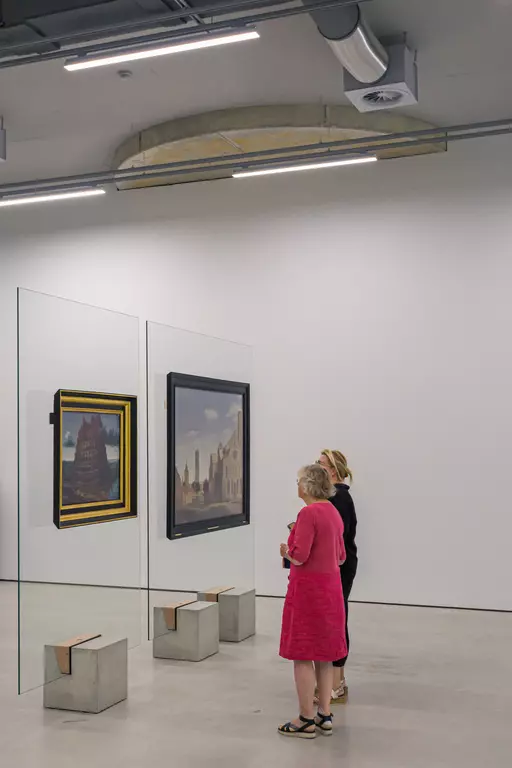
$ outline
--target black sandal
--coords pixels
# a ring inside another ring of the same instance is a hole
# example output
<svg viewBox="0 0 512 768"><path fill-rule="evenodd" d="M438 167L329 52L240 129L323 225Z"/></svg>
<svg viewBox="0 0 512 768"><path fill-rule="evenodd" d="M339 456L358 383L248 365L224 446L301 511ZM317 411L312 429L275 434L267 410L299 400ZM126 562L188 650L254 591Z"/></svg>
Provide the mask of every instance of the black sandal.
<svg viewBox="0 0 512 768"><path fill-rule="evenodd" d="M323 715L318 712L315 721L315 725L318 730L324 735L328 736L332 735L333 731L333 715L331 714Z"/></svg>
<svg viewBox="0 0 512 768"><path fill-rule="evenodd" d="M301 715L299 718L303 725L301 726L297 726L291 722L290 722L278 727L278 731L281 735L306 739L312 739L316 738L316 724L315 719L309 719L305 718ZM309 728L313 728L313 730L306 730Z"/></svg>

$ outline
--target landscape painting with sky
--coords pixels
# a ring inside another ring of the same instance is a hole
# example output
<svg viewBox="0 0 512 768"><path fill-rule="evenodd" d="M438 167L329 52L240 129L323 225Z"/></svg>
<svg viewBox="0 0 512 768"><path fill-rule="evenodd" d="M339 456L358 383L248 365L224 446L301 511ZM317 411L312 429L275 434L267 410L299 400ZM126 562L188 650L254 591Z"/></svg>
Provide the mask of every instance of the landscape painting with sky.
<svg viewBox="0 0 512 768"><path fill-rule="evenodd" d="M175 395L175 494L176 524L182 524L232 515L240 515L243 510L243 457L244 451L243 396L239 394L182 387L177 387Z"/></svg>

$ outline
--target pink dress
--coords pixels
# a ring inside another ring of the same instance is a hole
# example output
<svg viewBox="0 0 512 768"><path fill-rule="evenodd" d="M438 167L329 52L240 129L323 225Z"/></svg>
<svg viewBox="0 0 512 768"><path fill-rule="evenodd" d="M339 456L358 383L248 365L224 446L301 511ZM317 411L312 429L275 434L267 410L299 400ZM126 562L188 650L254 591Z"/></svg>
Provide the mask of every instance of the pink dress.
<svg viewBox="0 0 512 768"><path fill-rule="evenodd" d="M345 550L343 538L343 522L336 508L330 503L315 503L302 509L288 540L289 553L292 559L304 564L298 567L291 564L288 588L283 613L280 649L280 656L287 659L329 662L345 657L347 653L345 633L345 611L339 567L340 562L345 560Z"/></svg>

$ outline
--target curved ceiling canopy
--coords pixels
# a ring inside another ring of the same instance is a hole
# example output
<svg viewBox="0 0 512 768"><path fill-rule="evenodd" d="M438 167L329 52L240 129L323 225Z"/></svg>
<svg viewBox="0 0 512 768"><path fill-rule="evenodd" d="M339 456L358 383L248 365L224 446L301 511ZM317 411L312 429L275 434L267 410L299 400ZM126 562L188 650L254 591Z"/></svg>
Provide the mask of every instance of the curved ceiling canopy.
<svg viewBox="0 0 512 768"><path fill-rule="evenodd" d="M118 183L119 188L126 189L231 177L231 168L219 170L218 163L222 157L240 153L240 160L243 165L245 153L258 153L258 159L265 160L265 152L280 148L284 150L281 158L285 163L288 155L296 158L298 154L307 159L308 151L297 148L327 142L382 137L383 143L395 133L405 133L434 127L425 122L394 113L385 112L362 114L352 107L339 105L275 105L243 107L199 114L166 122L139 132L123 142L115 154L113 168L117 170L208 158L215 158L216 169L210 172L207 167L200 168L197 173ZM379 151L378 156L382 159L444 151L444 144L425 144L414 148L393 147L390 143L390 148ZM357 145L360 151L364 147L364 143Z"/></svg>

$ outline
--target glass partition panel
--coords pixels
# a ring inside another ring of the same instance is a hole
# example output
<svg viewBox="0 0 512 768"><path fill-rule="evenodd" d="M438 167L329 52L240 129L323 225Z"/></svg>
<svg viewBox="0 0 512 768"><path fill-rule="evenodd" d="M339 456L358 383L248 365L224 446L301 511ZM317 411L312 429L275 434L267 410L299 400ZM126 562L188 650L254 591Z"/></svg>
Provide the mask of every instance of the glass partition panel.
<svg viewBox="0 0 512 768"><path fill-rule="evenodd" d="M45 645L65 644L92 635L128 640L129 648L141 643L142 632L141 549L138 468L139 323L137 318L22 289L18 293L18 441L19 461L18 486L19 548L19 692L24 692L44 684L63 671L45 668Z"/></svg>
<svg viewBox="0 0 512 768"><path fill-rule="evenodd" d="M196 592L218 587L254 588L254 526L251 521L250 496L250 385L252 374L252 351L250 347L168 326L147 323L149 537L148 541L149 635L153 638L153 609L195 597Z"/></svg>

